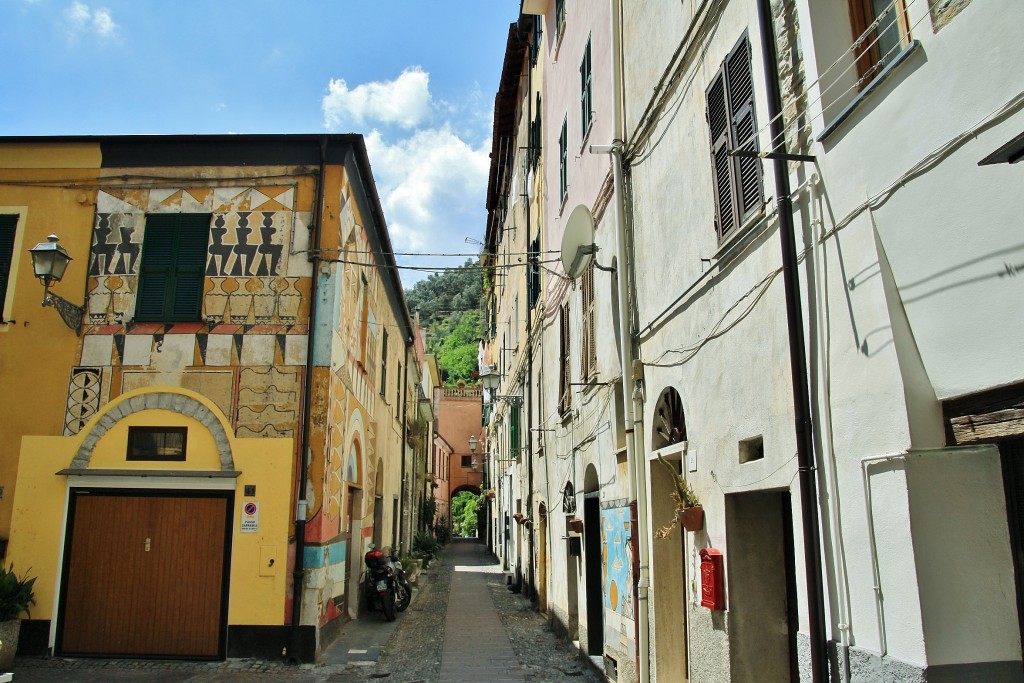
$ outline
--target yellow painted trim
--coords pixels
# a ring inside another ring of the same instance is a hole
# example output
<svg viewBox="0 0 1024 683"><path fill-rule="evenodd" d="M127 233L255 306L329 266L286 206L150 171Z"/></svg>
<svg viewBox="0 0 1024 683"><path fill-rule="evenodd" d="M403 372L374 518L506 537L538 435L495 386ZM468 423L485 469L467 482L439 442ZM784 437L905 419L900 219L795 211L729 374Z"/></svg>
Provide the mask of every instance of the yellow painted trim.
<svg viewBox="0 0 1024 683"><path fill-rule="evenodd" d="M78 168L99 168L102 161L101 146L97 143L57 143L53 144L41 143L17 143L0 145L0 168L18 168L22 169L35 168L43 169Z"/></svg>

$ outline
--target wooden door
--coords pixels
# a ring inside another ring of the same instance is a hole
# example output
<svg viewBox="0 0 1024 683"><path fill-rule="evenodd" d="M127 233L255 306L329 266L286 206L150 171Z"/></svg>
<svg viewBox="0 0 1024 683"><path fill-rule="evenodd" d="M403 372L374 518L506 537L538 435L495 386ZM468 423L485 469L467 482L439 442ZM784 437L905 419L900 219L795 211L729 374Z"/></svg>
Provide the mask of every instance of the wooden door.
<svg viewBox="0 0 1024 683"><path fill-rule="evenodd" d="M150 494L73 490L69 515L69 538L66 553L58 652L65 654L215 658L223 657L226 610L228 538L231 508L229 494L156 493Z"/></svg>

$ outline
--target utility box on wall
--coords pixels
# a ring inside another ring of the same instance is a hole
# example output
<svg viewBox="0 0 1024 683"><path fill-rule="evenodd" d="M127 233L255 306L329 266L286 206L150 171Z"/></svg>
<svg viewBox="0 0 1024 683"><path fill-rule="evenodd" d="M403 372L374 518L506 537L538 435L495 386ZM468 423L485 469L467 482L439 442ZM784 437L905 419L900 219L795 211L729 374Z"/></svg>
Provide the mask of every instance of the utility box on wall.
<svg viewBox="0 0 1024 683"><path fill-rule="evenodd" d="M723 557L721 551L713 548L706 548L699 551L700 558L701 588L701 605L712 610L724 610L724 574Z"/></svg>

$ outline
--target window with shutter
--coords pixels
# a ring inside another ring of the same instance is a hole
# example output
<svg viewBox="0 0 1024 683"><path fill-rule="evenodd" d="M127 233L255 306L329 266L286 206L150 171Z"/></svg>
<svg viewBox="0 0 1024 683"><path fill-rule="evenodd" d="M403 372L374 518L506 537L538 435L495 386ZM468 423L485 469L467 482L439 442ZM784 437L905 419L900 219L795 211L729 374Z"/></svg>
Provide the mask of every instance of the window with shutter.
<svg viewBox="0 0 1024 683"><path fill-rule="evenodd" d="M569 412L571 405L570 344L569 309L567 302L560 308L559 369L559 413L564 416Z"/></svg>
<svg viewBox="0 0 1024 683"><path fill-rule="evenodd" d="M520 405L514 401L510 407L509 438L509 451L512 458L518 460L521 448L520 435Z"/></svg>
<svg viewBox="0 0 1024 683"><path fill-rule="evenodd" d="M583 318L581 348L581 376L583 380L591 379L596 370L596 341L594 291L594 265L592 261L581 276L582 317Z"/></svg>
<svg viewBox="0 0 1024 683"><path fill-rule="evenodd" d="M563 119L559 140L559 196L560 202L564 202L566 198L568 185L567 180L567 121Z"/></svg>
<svg viewBox="0 0 1024 683"><path fill-rule="evenodd" d="M904 0L849 0L852 30L857 46L857 65L861 88L865 85L880 71L883 66L894 58L911 40Z"/></svg>
<svg viewBox="0 0 1024 683"><path fill-rule="evenodd" d="M166 322L200 321L211 214L157 214L147 216L139 274L136 304L135 319L139 321Z"/></svg>
<svg viewBox="0 0 1024 683"><path fill-rule="evenodd" d="M380 392L380 396L385 396L386 392L387 372L387 358L388 336L387 330L383 330L382 336L381 357L381 369Z"/></svg>
<svg viewBox="0 0 1024 683"><path fill-rule="evenodd" d="M580 68L581 82L581 93L580 97L581 107L581 139L585 139L592 123L592 81L591 58L591 40L588 40L584 49L583 57Z"/></svg>
<svg viewBox="0 0 1024 683"><path fill-rule="evenodd" d="M541 284L540 267L540 238L539 236L530 242L528 257L528 275L527 279L528 297L528 307L532 310L536 305L540 295Z"/></svg>
<svg viewBox="0 0 1024 683"><path fill-rule="evenodd" d="M710 133L711 153L716 211L716 231L720 240L726 238L749 217L763 207L763 182L761 161L757 158L730 156L730 151L737 150L757 152L758 148L750 43L745 35L730 53L707 89L707 119Z"/></svg>
<svg viewBox="0 0 1024 683"><path fill-rule="evenodd" d="M16 231L19 215L0 215L0 321L7 320L9 313L6 309L5 305L13 259L13 253Z"/></svg>

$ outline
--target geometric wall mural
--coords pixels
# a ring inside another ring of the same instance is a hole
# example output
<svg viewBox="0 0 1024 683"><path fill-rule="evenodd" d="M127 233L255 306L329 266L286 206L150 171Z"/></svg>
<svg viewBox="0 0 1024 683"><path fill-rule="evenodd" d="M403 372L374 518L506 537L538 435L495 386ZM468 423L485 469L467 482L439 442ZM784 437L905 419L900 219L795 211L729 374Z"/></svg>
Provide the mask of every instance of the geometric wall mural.
<svg viewBox="0 0 1024 683"><path fill-rule="evenodd" d="M297 428L302 384L300 367L272 367L244 367L239 372L238 404L236 426L236 435L241 438L262 437L293 437Z"/></svg>
<svg viewBox="0 0 1024 683"><path fill-rule="evenodd" d="M74 367L71 372L69 384L63 435L68 436L77 434L92 417L98 412L101 402L102 370L98 368L86 367Z"/></svg>

